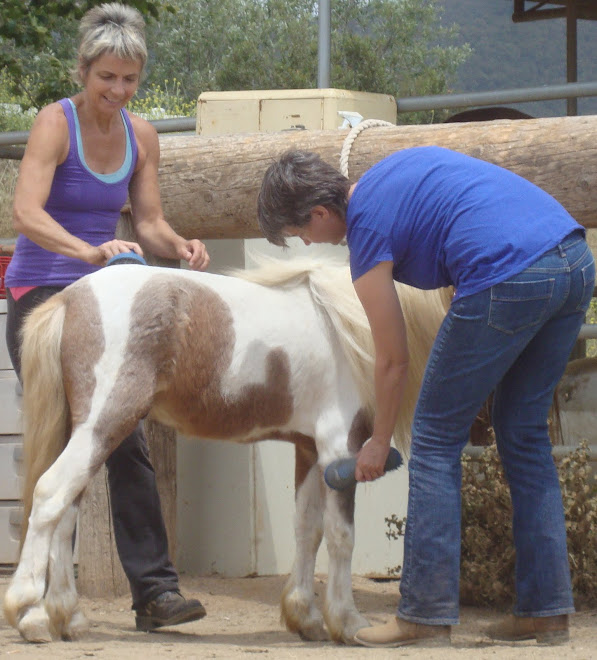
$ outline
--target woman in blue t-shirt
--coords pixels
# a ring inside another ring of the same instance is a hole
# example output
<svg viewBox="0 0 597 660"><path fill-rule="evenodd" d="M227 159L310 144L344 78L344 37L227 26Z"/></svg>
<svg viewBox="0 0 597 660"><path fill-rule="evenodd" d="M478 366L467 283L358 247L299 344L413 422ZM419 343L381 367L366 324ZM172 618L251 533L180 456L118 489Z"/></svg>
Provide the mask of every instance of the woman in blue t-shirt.
<svg viewBox="0 0 597 660"><path fill-rule="evenodd" d="M459 602L461 454L477 412L492 391L494 395L492 419L498 448L511 491L516 562L516 603L513 615L488 631L492 638L513 641L533 639L545 644L568 640L568 614L574 612L561 493L546 423L555 388L563 373L594 291L595 265L582 228L556 200L530 182L503 168L440 147L424 147L402 150L378 162L354 185L314 153L290 150L267 169L259 197L258 210L261 229L270 242L284 247L287 237L298 236L307 244L348 242L353 283L369 320L376 350L375 375L376 413L371 437L358 454L356 478L366 482L382 476L407 373L408 353L404 320L394 280L424 289L454 286L455 296L429 356L412 427L408 509L398 615L384 625L361 629L354 640L365 646L386 647L420 643L449 643L451 624L458 624Z"/></svg>

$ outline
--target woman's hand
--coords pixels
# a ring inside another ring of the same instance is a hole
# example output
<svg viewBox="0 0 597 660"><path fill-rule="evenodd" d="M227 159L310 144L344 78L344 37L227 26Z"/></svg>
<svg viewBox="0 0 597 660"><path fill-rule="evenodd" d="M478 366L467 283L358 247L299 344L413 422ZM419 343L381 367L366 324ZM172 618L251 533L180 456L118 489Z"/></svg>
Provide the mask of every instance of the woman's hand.
<svg viewBox="0 0 597 660"><path fill-rule="evenodd" d="M98 246L91 246L82 254L80 258L88 263L99 266L105 266L110 258L118 254L125 253L133 251L143 257L143 252L138 243L118 239L114 239Z"/></svg>
<svg viewBox="0 0 597 660"><path fill-rule="evenodd" d="M358 482L368 481L372 481L384 475L385 471L385 464L389 453L390 447L389 441L379 440L372 438L362 447L357 456L357 460L355 470L355 477Z"/></svg>
<svg viewBox="0 0 597 660"><path fill-rule="evenodd" d="M192 270L198 270L202 271L206 269L211 261L205 245L197 239L191 239L182 244L178 250L178 254L180 258L188 262L189 266Z"/></svg>

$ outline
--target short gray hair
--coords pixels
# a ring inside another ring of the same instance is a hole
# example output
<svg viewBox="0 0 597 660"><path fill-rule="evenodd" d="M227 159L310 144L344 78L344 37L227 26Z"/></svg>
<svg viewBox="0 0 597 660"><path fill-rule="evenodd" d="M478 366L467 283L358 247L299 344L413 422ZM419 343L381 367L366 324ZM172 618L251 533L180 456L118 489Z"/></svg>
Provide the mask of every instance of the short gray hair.
<svg viewBox="0 0 597 660"><path fill-rule="evenodd" d="M89 69L90 65L98 58L107 53L112 54L124 60L140 61L142 70L147 60L147 50L145 38L145 22L140 12L129 6L117 2L101 4L89 10L82 18L79 27L78 65L72 74L76 82L83 83L80 71Z"/></svg>
<svg viewBox="0 0 597 660"><path fill-rule="evenodd" d="M341 219L345 219L350 185L349 180L315 153L301 150L289 150L269 166L264 176L258 198L258 217L260 229L269 242L282 247L288 247L283 231L285 227L302 227L310 221L312 209L319 205L336 212Z"/></svg>

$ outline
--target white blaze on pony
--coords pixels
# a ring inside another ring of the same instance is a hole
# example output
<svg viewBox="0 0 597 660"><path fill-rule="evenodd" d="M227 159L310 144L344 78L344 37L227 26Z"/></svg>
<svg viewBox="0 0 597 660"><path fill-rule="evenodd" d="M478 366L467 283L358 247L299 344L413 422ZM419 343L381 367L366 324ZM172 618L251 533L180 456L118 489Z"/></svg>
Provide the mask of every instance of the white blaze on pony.
<svg viewBox="0 0 597 660"><path fill-rule="evenodd" d="M86 622L78 606L73 574L71 541L81 492L114 449L146 415L173 427L188 436L243 442L276 438L296 444L296 558L282 598L282 616L287 628L310 640L351 641L356 630L368 624L354 606L351 581L351 560L354 541L354 488L339 493L324 486L322 471L331 460L355 454L370 435L373 391L373 345L366 317L355 294L347 266L323 266L310 261L271 261L257 269L226 276L132 265L106 268L77 282L36 309L25 323L23 347L25 484L25 534L19 563L3 602L6 618L26 640L35 642L74 638L85 630ZM452 294L448 290L425 292L400 286L399 293L407 320L411 361L409 387L394 436L403 452L407 448L410 422L426 359ZM316 553L324 533L329 553L329 571L324 615L315 606L313 580Z"/></svg>

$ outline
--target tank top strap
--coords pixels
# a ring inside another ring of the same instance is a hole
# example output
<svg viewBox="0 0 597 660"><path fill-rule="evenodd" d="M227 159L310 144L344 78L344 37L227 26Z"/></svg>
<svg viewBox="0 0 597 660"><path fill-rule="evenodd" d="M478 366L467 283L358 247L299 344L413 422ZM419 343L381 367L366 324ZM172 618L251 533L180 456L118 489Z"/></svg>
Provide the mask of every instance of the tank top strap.
<svg viewBox="0 0 597 660"><path fill-rule="evenodd" d="M138 153L138 147L134 130L127 110L123 108L121 112L123 117L126 129L127 137L127 142L130 143L131 153L131 166L133 170L136 165L137 161Z"/></svg>
<svg viewBox="0 0 597 660"><path fill-rule="evenodd" d="M73 157L76 153L77 146L75 116L74 115L72 101L68 98L64 98L57 101L63 109L67 122L69 137L69 147L68 158Z"/></svg>

